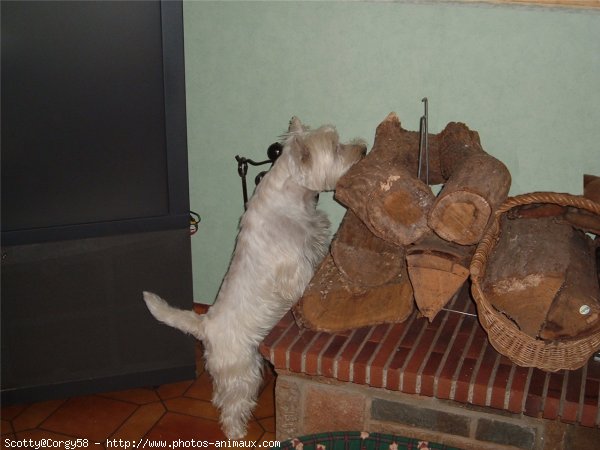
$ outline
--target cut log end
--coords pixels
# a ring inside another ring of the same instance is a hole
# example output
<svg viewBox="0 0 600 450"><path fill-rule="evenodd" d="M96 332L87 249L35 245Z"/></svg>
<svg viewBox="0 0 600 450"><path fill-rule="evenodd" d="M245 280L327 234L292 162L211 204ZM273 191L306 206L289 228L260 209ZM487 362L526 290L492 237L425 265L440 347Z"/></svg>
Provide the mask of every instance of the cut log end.
<svg viewBox="0 0 600 450"><path fill-rule="evenodd" d="M429 218L429 226L441 237L447 240L463 245L472 245L478 243L484 232L492 212L490 205L484 198L474 193L466 191L455 191L438 199L431 211Z"/></svg>
<svg viewBox="0 0 600 450"><path fill-rule="evenodd" d="M379 237L397 245L407 245L417 241L430 230L427 224L427 214L434 200L433 193L427 185L415 179L409 179L401 177L390 177L380 188L380 195L372 195L366 205L367 213L367 223L371 224L371 230Z"/></svg>
<svg viewBox="0 0 600 450"><path fill-rule="evenodd" d="M520 327L522 331L532 337L537 337L545 322L547 312L563 282L563 276L553 276L542 274L532 274L521 279L517 278L506 279L499 283L487 292L490 301L499 311L503 312Z"/></svg>
<svg viewBox="0 0 600 450"><path fill-rule="evenodd" d="M413 288L415 301L420 312L431 322L439 312L458 291L463 285L469 274L468 270L463 267L456 265L448 270L441 270L429 267L419 267L413 264L419 264L413 260L409 262L408 271Z"/></svg>
<svg viewBox="0 0 600 450"><path fill-rule="evenodd" d="M468 264L474 251L474 246L462 246L450 243L438 237L434 233L430 233L423 240L407 249L407 268L414 292L415 301L420 312L431 321L463 285L469 275Z"/></svg>

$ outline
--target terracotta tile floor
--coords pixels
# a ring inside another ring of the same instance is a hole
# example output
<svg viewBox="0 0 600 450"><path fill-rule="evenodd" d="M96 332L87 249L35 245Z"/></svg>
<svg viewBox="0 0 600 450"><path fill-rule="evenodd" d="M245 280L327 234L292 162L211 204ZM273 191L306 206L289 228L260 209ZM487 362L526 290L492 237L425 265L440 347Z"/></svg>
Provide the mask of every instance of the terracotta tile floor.
<svg viewBox="0 0 600 450"><path fill-rule="evenodd" d="M1 408L1 435L0 448L8 448L18 440L37 440L48 438L58 441L88 439L89 448L124 448L119 442L129 441L136 446L142 446L146 439L150 441L162 441L192 440L213 441L225 439L218 422L218 412L210 402L212 388L208 374L203 367L201 346L197 344L197 379L160 386L156 388L144 388L28 404L7 406ZM275 441L274 394L275 375L271 369L267 368L257 407L249 426L246 441L256 441L258 447L265 441Z"/></svg>

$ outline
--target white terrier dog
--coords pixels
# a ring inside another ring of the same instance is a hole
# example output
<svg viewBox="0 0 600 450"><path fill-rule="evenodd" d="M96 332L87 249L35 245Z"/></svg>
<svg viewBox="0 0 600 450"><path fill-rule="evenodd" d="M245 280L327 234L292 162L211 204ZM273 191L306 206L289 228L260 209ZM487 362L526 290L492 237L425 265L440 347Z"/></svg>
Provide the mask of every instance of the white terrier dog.
<svg viewBox="0 0 600 450"><path fill-rule="evenodd" d="M233 257L215 302L205 315L173 308L155 294L145 292L144 296L148 309L158 320L192 335L204 343L206 366L213 380L213 404L221 409L221 424L228 439L239 439L245 436L247 422L255 405L262 378L263 361L257 348L267 334L300 297L313 275L315 267L325 255L329 242L329 221L325 213L316 209L318 192L333 190L338 179L366 153L366 145L362 140L340 145L338 134L333 126L323 126L313 131L302 125L299 119L293 118L284 141L282 153L257 187L240 222L240 228Z"/></svg>

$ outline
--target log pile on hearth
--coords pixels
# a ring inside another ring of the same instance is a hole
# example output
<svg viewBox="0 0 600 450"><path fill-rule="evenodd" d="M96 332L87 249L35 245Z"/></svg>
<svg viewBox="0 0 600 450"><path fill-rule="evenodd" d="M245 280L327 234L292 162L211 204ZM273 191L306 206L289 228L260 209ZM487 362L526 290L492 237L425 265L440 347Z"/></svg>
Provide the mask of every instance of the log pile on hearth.
<svg viewBox="0 0 600 450"><path fill-rule="evenodd" d="M338 183L335 196L348 210L332 242L330 254L326 257L294 310L296 320L307 327L324 331L341 331L368 325L403 321L412 313L415 303L421 314L431 321L468 280L471 261L476 248L501 205L507 200L512 178L506 166L483 149L478 134L461 123L449 123L441 133L428 135L428 186L419 176L419 133L403 129L396 114L391 113L377 128L373 147L366 157L352 168ZM600 330L600 294L597 257L599 239L593 240L591 235L600 233L600 214L568 206L537 204L517 208L502 218L502 231L487 268L484 289L496 309L532 337L547 340L564 339ZM597 177L585 176L585 197L600 202L600 182ZM430 185L444 184L436 197ZM582 316L583 306L590 308Z"/></svg>

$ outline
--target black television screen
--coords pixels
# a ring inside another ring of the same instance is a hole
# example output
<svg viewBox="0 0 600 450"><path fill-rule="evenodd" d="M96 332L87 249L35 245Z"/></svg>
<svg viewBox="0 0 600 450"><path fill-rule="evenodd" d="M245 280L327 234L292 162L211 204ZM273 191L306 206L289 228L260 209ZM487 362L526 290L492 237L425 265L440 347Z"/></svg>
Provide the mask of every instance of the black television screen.
<svg viewBox="0 0 600 450"><path fill-rule="evenodd" d="M37 242L144 230L148 231L188 226L187 160L182 17L181 2L140 1L88 2L43 1L39 2L2 1L2 244Z"/></svg>

